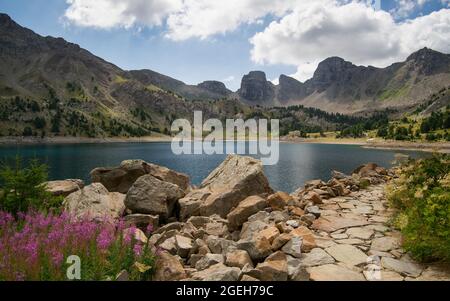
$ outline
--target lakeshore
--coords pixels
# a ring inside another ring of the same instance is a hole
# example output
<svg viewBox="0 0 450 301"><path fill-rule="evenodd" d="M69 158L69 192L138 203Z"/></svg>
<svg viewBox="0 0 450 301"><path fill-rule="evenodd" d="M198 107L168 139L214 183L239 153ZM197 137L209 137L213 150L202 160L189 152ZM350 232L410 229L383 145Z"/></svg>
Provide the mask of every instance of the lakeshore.
<svg viewBox="0 0 450 301"><path fill-rule="evenodd" d="M303 138L281 137L280 143L317 144L342 145L357 145L369 149L379 149L392 150L413 151L450 153L450 142L419 142L399 141L376 139L347 138L341 139L331 138L327 137L323 138ZM62 144L86 144L109 143L148 143L171 142L173 137L161 135L158 136L132 137L101 137L97 138L81 137L47 137L43 138L33 137L0 137L0 145L17 145Z"/></svg>

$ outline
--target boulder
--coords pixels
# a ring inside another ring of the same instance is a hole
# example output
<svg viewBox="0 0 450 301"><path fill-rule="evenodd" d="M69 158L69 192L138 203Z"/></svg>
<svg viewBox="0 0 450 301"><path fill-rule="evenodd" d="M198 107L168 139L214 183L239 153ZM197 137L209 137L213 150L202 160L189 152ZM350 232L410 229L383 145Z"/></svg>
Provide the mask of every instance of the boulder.
<svg viewBox="0 0 450 301"><path fill-rule="evenodd" d="M158 230L154 231L154 234L163 234L167 232L172 230L181 231L184 225L184 223L177 222L173 222L165 225L159 228Z"/></svg>
<svg viewBox="0 0 450 301"><path fill-rule="evenodd" d="M180 220L184 221L188 219L193 216L200 216L200 207L202 203L206 201L206 199L212 194L209 192L196 190L189 193L184 197L178 201L180 208Z"/></svg>
<svg viewBox="0 0 450 301"><path fill-rule="evenodd" d="M302 226L290 232L290 235L300 237L302 240L302 251L307 253L308 252L317 247L316 241L313 232L307 228L303 226Z"/></svg>
<svg viewBox="0 0 450 301"><path fill-rule="evenodd" d="M293 197L288 194L284 192L278 192L268 197L268 205L274 210L278 210L282 211L285 207L289 205L289 202L293 200Z"/></svg>
<svg viewBox="0 0 450 301"><path fill-rule="evenodd" d="M244 223L240 235L240 239L251 239L257 236L260 232L269 227L269 224L265 222L258 220L254 220L256 221L248 222Z"/></svg>
<svg viewBox="0 0 450 301"><path fill-rule="evenodd" d="M290 280L293 281L309 281L310 276L305 267L300 259L287 255L288 275Z"/></svg>
<svg viewBox="0 0 450 301"><path fill-rule="evenodd" d="M217 254L225 254L232 250L236 249L236 242L215 236L212 235L207 238L206 242L208 246L212 253Z"/></svg>
<svg viewBox="0 0 450 301"><path fill-rule="evenodd" d="M142 214L132 214L124 217L124 222L129 226L133 226L133 225L141 229L147 229L150 224L152 228L156 230L159 225L159 216L150 215Z"/></svg>
<svg viewBox="0 0 450 301"><path fill-rule="evenodd" d="M175 235L166 239L159 243L158 242L158 247L161 249L166 251L173 255L177 255L178 250L177 248Z"/></svg>
<svg viewBox="0 0 450 301"><path fill-rule="evenodd" d="M293 215L300 217L304 215L305 215L305 211L302 209L297 207L293 207L293 206L289 208L290 213Z"/></svg>
<svg viewBox="0 0 450 301"><path fill-rule="evenodd" d="M208 216L217 214L224 218L228 215L232 209L249 196L267 194L273 193L265 174L261 162L250 157L244 157L236 155L229 155L224 162L209 175L203 182L199 189L212 193L200 206L200 211L201 215Z"/></svg>
<svg viewBox="0 0 450 301"><path fill-rule="evenodd" d="M266 238L269 242L271 244L273 243L276 238L280 235L280 232L276 226L271 226L261 231L257 234L257 237L263 238L262 237Z"/></svg>
<svg viewBox="0 0 450 301"><path fill-rule="evenodd" d="M267 201L263 198L259 196L250 196L243 201L234 209L228 214L227 218L229 222L229 226L230 230L237 229L243 225L249 217L265 209L267 205Z"/></svg>
<svg viewBox="0 0 450 301"><path fill-rule="evenodd" d="M153 277L153 281L175 281L185 279L187 276L183 267L179 260L174 256L164 251L157 256L155 264L155 273Z"/></svg>
<svg viewBox="0 0 450 301"><path fill-rule="evenodd" d="M240 277L241 273L239 268L232 267L228 267L221 263L212 266L205 270L193 273L191 277L193 280L202 281L238 281Z"/></svg>
<svg viewBox="0 0 450 301"><path fill-rule="evenodd" d="M302 254L301 252L302 246L302 238L297 236L294 236L282 247L282 251L285 253L297 258L300 258Z"/></svg>
<svg viewBox="0 0 450 301"><path fill-rule="evenodd" d="M266 223L268 223L270 220L270 213L265 211L261 211L253 215L248 218L248 222L260 221Z"/></svg>
<svg viewBox="0 0 450 301"><path fill-rule="evenodd" d="M313 191L311 191L307 193L307 194L303 196L303 200L310 202L311 202L315 205L323 204L323 202L321 196L317 193Z"/></svg>
<svg viewBox="0 0 450 301"><path fill-rule="evenodd" d="M126 196L119 193L110 193L101 183L95 183L75 192L66 197L63 203L64 209L74 217L77 218L87 218L98 221L111 220L116 220L121 217L125 209L124 200Z"/></svg>
<svg viewBox="0 0 450 301"><path fill-rule="evenodd" d="M141 213L146 214L159 215L161 219L165 220L172 216L175 205L178 200L184 196L184 191L174 184L162 181L150 175L146 175L139 178L128 191L125 201L125 206L134 213Z"/></svg>
<svg viewBox="0 0 450 301"><path fill-rule="evenodd" d="M331 172L332 178L339 180L342 180L350 178L351 177L341 172L334 170Z"/></svg>
<svg viewBox="0 0 450 301"><path fill-rule="evenodd" d="M184 236L178 235L176 235L175 238L175 242L177 250L177 254L181 257L183 258L187 258L190 252L193 247L193 243L192 239L189 238Z"/></svg>
<svg viewBox="0 0 450 301"><path fill-rule="evenodd" d="M256 269L261 271L261 276L260 281L288 281L288 268L287 259L286 255L282 252L276 252L267 258L264 262L257 265Z"/></svg>
<svg viewBox="0 0 450 301"><path fill-rule="evenodd" d="M275 222L275 223L284 222L285 222L290 219L290 218L289 214L287 210L283 211L272 211L270 214L269 220L271 220Z"/></svg>
<svg viewBox="0 0 450 301"><path fill-rule="evenodd" d="M316 217L319 218L321 215L321 211L318 206L310 206L305 209L305 213L308 214L312 214Z"/></svg>
<svg viewBox="0 0 450 301"><path fill-rule="evenodd" d="M306 189L310 189L319 188L326 185L326 183L319 179L315 180L312 180L305 183L305 187Z"/></svg>
<svg viewBox="0 0 450 301"><path fill-rule="evenodd" d="M54 196L61 196L65 197L69 195L74 192L78 191L84 188L85 186L84 181L79 179L69 179L67 180L55 181L51 181L44 183L45 186L47 191L49 192Z"/></svg>
<svg viewBox="0 0 450 301"><path fill-rule="evenodd" d="M264 237L257 237L259 238L255 238L247 240L241 240L237 242L237 247L238 249L247 251L252 260L256 261L260 261L268 256L272 253L271 246L270 242Z"/></svg>
<svg viewBox="0 0 450 301"><path fill-rule="evenodd" d="M201 239L197 239L194 241L194 245L192 250L190 251L201 255L204 255L210 253L211 253L211 251L205 241Z"/></svg>
<svg viewBox="0 0 450 301"><path fill-rule="evenodd" d="M200 260L196 262L195 266L196 270L201 271L209 268L210 267L219 263L224 263L224 256L220 254L205 254Z"/></svg>
<svg viewBox="0 0 450 301"><path fill-rule="evenodd" d="M244 282L249 282L260 281L260 280L248 275L244 275L243 277L242 275L241 281Z"/></svg>
<svg viewBox="0 0 450 301"><path fill-rule="evenodd" d="M272 244L272 250L275 251L279 250L281 248L292 239L292 235L287 233L282 233L282 234L275 238L275 239Z"/></svg>
<svg viewBox="0 0 450 301"><path fill-rule="evenodd" d="M101 183L111 192L118 192L126 194L137 179L144 175L150 174L162 181L171 183L177 185L184 191L189 188L189 178L188 176L157 165L151 164L141 160L128 160L122 162L119 167L111 168L97 168L90 172L92 183Z"/></svg>
<svg viewBox="0 0 450 301"><path fill-rule="evenodd" d="M253 263L247 251L243 250L235 250L226 254L226 265L230 267L237 267L241 269L243 269L247 264L251 267L253 267Z"/></svg>
<svg viewBox="0 0 450 301"><path fill-rule="evenodd" d="M379 173L377 171L378 165L374 163L368 163L368 164L360 166L354 172L353 170L353 174L356 174L363 178L379 177Z"/></svg>

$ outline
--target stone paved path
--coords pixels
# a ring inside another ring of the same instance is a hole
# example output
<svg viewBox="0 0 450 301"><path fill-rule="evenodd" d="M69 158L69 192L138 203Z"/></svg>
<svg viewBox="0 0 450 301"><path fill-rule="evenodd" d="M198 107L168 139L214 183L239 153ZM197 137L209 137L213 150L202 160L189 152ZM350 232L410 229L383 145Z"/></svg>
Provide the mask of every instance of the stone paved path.
<svg viewBox="0 0 450 301"><path fill-rule="evenodd" d="M307 265L311 280L350 280L391 281L426 280L445 280L450 281L450 267L439 265L422 265L415 262L405 252L401 247L401 236L399 232L390 228L388 222L393 213L387 207L387 201L384 194L384 185L370 186L367 190L355 192L346 197L340 197L324 200L321 209L321 217L312 225L316 235L317 248L308 253L304 254L303 264Z"/></svg>

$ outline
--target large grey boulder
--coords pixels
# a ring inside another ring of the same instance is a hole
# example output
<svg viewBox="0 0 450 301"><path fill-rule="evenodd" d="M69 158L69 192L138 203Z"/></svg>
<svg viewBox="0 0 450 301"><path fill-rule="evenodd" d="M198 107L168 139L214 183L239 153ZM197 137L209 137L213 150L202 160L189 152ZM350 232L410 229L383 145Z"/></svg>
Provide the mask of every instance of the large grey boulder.
<svg viewBox="0 0 450 301"><path fill-rule="evenodd" d="M66 197L63 203L64 209L75 218L87 218L98 221L111 220L116 220L121 217L125 209L124 201L125 195L118 193L110 193L101 183L95 183L75 192Z"/></svg>
<svg viewBox="0 0 450 301"><path fill-rule="evenodd" d="M160 180L151 175L144 175L137 180L129 190L126 196L125 203L126 207L134 213L138 213L155 215L159 215L161 219L165 220L172 216L177 201L185 195L184 191L177 185Z"/></svg>
<svg viewBox="0 0 450 301"><path fill-rule="evenodd" d="M101 183L111 192L118 192L126 194L136 180L142 176L149 174L160 180L174 184L178 186L185 191L189 189L190 183L189 177L186 175L155 164L148 163L142 160L128 160L122 162L119 167L109 168L105 168L103 167L94 169L90 174L93 183Z"/></svg>
<svg viewBox="0 0 450 301"><path fill-rule="evenodd" d="M191 192L179 201L180 209L180 217L183 221L195 215L208 216L217 214L224 218L226 218L230 211L237 206L248 197L273 193L268 181L264 174L261 162L252 158L235 155L229 155L223 163L218 167L206 178L198 189Z"/></svg>
<svg viewBox="0 0 450 301"><path fill-rule="evenodd" d="M201 215L207 216L218 214L225 219L230 211L249 196L265 194L269 194L273 192L264 173L261 161L252 158L235 155L229 155L224 162L209 175L202 183L200 189L211 193L199 208Z"/></svg>

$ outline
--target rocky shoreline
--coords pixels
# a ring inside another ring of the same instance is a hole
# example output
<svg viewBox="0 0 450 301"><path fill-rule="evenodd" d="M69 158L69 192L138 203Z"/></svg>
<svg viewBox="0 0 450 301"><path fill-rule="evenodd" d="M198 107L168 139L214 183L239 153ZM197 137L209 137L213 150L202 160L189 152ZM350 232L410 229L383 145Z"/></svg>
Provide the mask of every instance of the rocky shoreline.
<svg viewBox="0 0 450 301"><path fill-rule="evenodd" d="M395 173L371 163L357 168L350 177L334 170L332 180L326 183L320 180L310 181L303 187L291 194L273 191L263 171L261 162L252 158L231 155L205 179L199 187L191 186L188 176L169 169L139 160L124 161L119 167L94 169L91 174L93 184L86 186L79 180L70 180L49 182L47 187L53 194L65 196L64 208L75 216L88 216L95 220L101 220L105 218L122 219L129 225L138 227L134 234L137 239L150 244L158 254L154 281L246 281L399 280L450 280L450 273L444 267L423 266L413 262L402 249L400 234L386 225L392 213L388 208L384 193L384 184L395 177ZM142 230L147 229L149 224L154 230L151 236L147 237ZM126 271L116 276L118 280L128 280Z"/></svg>

